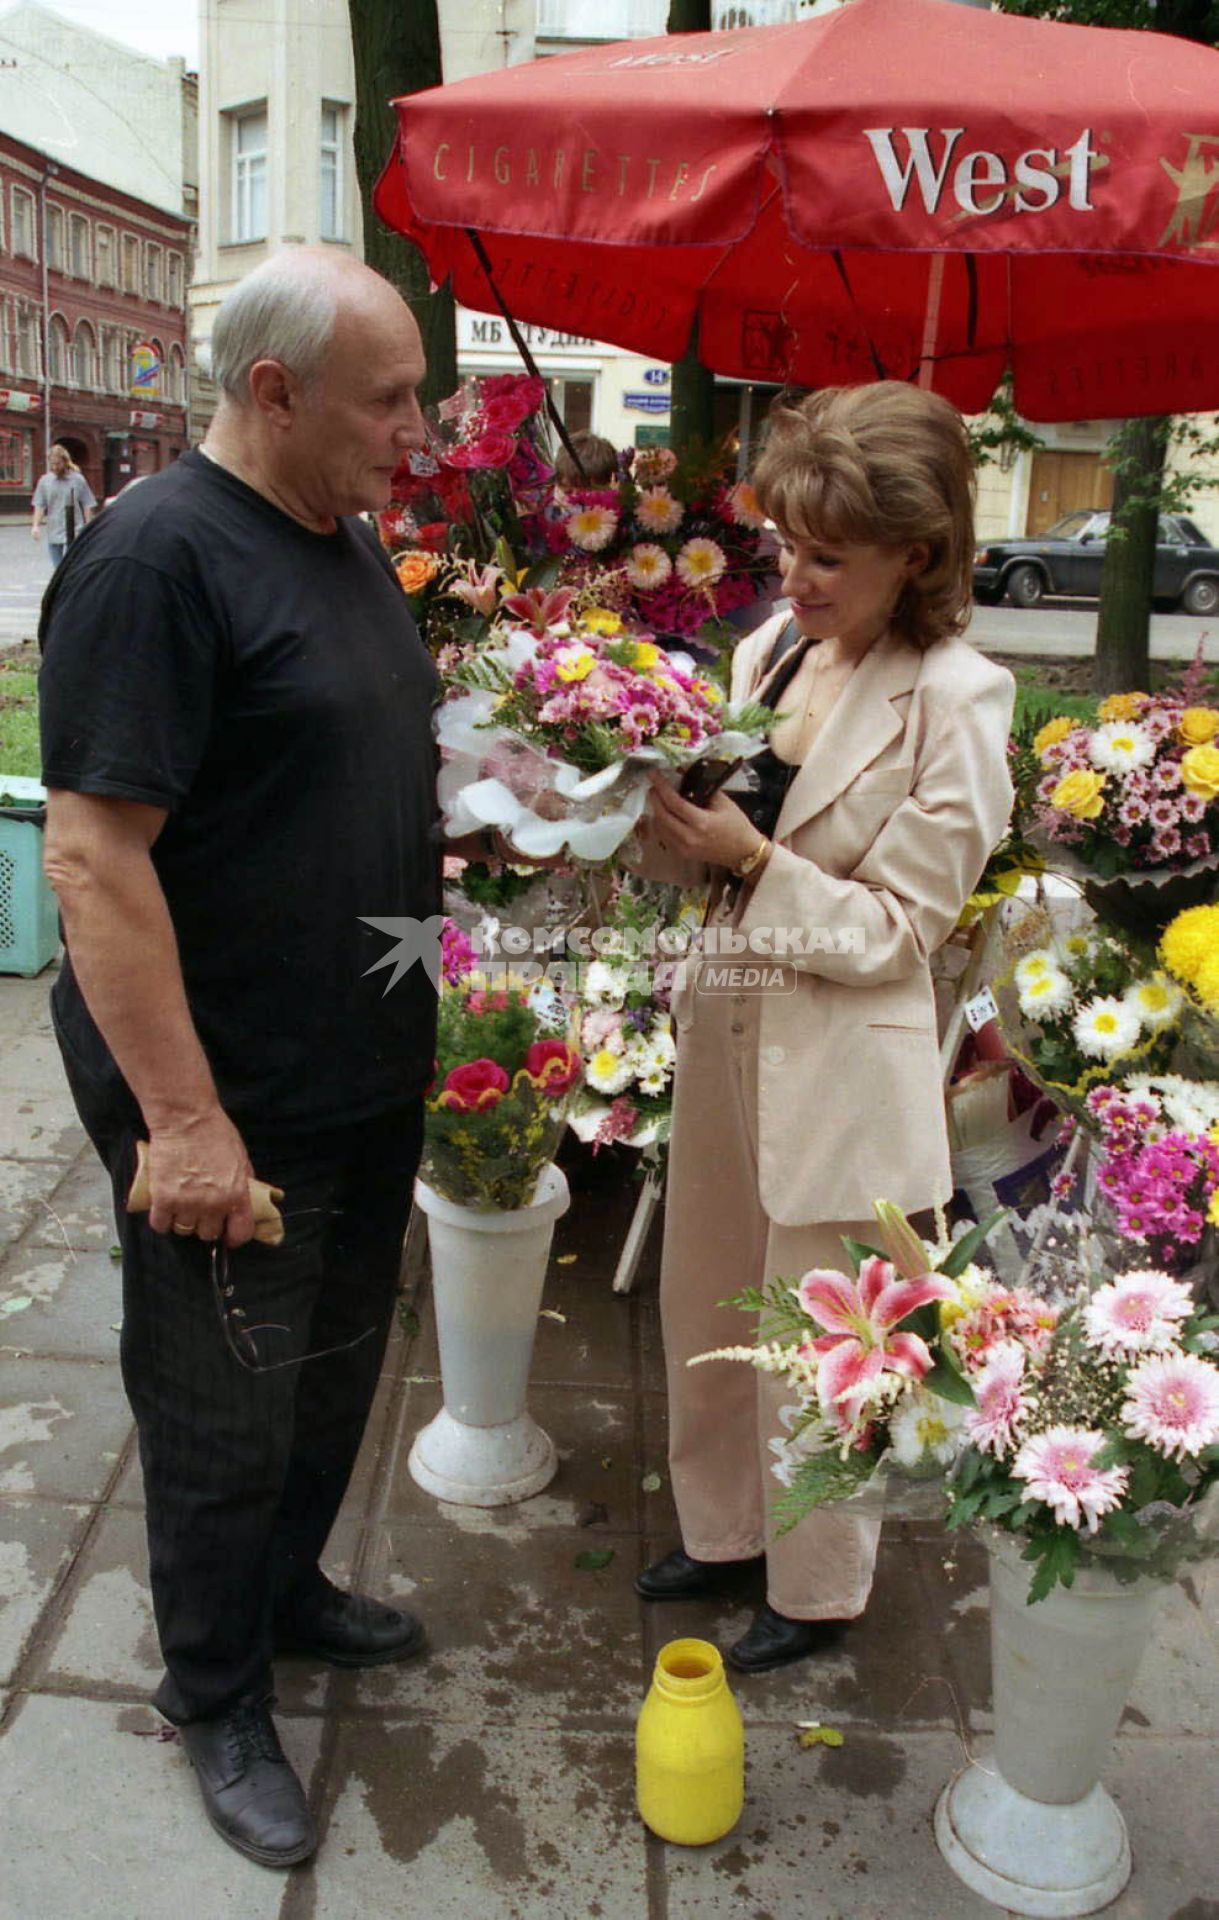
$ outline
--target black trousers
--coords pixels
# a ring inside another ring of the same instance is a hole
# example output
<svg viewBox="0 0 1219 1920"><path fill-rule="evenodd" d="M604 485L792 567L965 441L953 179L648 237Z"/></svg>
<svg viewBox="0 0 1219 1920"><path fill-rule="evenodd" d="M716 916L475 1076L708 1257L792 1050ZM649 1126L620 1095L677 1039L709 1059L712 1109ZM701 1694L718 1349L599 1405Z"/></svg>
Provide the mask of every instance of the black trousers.
<svg viewBox="0 0 1219 1920"><path fill-rule="evenodd" d="M318 1561L348 1485L381 1369L422 1136L421 1103L361 1123L303 1137L244 1134L257 1175L284 1189L285 1243L278 1249L253 1243L228 1256L228 1275L259 1354L274 1370L247 1372L229 1349L214 1294L211 1250L197 1239L152 1233L146 1218L125 1212L139 1119L108 1104L65 1052L65 1066L82 1121L112 1177L123 1270L122 1370L137 1427L145 1486L152 1595L166 1673L153 1702L174 1723L220 1715L239 1700L268 1690L275 1619L322 1581ZM346 1350L298 1362L299 1356L334 1347Z"/></svg>

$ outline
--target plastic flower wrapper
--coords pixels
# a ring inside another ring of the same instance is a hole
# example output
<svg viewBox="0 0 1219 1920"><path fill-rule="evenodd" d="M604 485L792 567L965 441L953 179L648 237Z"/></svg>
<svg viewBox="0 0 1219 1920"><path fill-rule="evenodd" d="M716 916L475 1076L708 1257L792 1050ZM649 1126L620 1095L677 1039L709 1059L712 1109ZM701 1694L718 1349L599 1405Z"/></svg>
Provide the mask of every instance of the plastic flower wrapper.
<svg viewBox="0 0 1219 1920"><path fill-rule="evenodd" d="M438 789L448 836L455 839L489 826L500 829L523 856L546 859L567 850L581 861L605 861L631 833L645 808L650 767L679 771L704 756L728 759L749 757L760 750L773 716L756 702L733 708L693 661L665 654L645 636L623 634L618 618L595 611L573 618L570 593L537 591L511 596L503 603L508 616L525 621L453 665L449 684L463 691L440 707L436 730L444 759Z"/></svg>
<svg viewBox="0 0 1219 1920"><path fill-rule="evenodd" d="M762 1290L747 1288L732 1303L759 1315L756 1343L695 1356L690 1365L723 1359L739 1360L783 1379L795 1394L795 1406L784 1415L785 1437L773 1443L775 1475L786 1489L774 1506L779 1531L788 1531L818 1505L850 1498L882 1510L895 1481L930 1481L933 1510L944 1511L944 1475L965 1445L975 1398L970 1376L1008 1322L1041 1326L1050 1312L1033 1298L998 1286L973 1261L1000 1215L969 1229L953 1242L944 1230L937 1244L925 1244L898 1207L877 1202L877 1247L843 1239L851 1271L812 1270L795 1282L779 1279ZM927 1511L927 1502L905 1496L902 1510Z"/></svg>
<svg viewBox="0 0 1219 1920"><path fill-rule="evenodd" d="M515 1210L532 1202L539 1178L556 1151L564 1124L568 1100L581 1075L580 1055L570 1040L571 1011L557 994L542 995L520 984L498 982L486 986L476 969L450 982L447 971L439 1005L436 1075L426 1098L421 1178L444 1198L480 1210Z"/></svg>
<svg viewBox="0 0 1219 1920"><path fill-rule="evenodd" d="M1120 1580L1172 1579L1186 1562L1209 1555L1219 1546L1219 1416L1218 1318L1197 1308L1191 1289L1160 1269L1131 1266L1120 1272L1097 1271L1068 1298L1047 1338L1013 1325L988 1351L982 1366L969 1368L977 1407L967 1420L968 1446L950 1473L948 1526L991 1526L1025 1539L1023 1558L1033 1565L1029 1602L1044 1598L1058 1582L1070 1587L1079 1566L1101 1560Z"/></svg>
<svg viewBox="0 0 1219 1920"><path fill-rule="evenodd" d="M1086 1101L1091 1086L1122 1083L1130 1074L1161 1071L1169 1065L1177 1042L1185 994L1166 972L1136 957L1123 942L1096 928L1080 928L1063 935L1047 934L1039 945L1026 945L1027 934L1019 923L1009 936L1009 960L992 986L1008 1051L1024 1070L1062 1108L1088 1124ZM1025 926L1036 930L1044 924L1039 916L1029 914Z"/></svg>

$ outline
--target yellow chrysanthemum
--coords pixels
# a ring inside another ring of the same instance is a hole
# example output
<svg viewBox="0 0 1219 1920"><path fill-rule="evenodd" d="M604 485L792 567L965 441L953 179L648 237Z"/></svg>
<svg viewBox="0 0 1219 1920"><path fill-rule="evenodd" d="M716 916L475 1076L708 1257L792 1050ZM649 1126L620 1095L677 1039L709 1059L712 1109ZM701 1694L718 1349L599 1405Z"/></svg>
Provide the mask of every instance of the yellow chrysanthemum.
<svg viewBox="0 0 1219 1920"><path fill-rule="evenodd" d="M1159 955L1167 970L1177 978L1189 984L1194 984L1202 966L1219 954L1219 905L1201 905L1184 910L1171 921L1161 937Z"/></svg>
<svg viewBox="0 0 1219 1920"><path fill-rule="evenodd" d="M573 683L579 682L587 678L597 663L597 656L590 650L582 648L566 649L555 657L555 669L557 677L564 682Z"/></svg>
<svg viewBox="0 0 1219 1920"><path fill-rule="evenodd" d="M1128 721L1135 718L1147 703L1150 696L1141 692L1130 692L1126 693L1116 693L1106 697L1099 705L1098 716L1101 722L1120 721Z"/></svg>
<svg viewBox="0 0 1219 1920"><path fill-rule="evenodd" d="M1219 748L1214 745L1200 745L1191 748L1182 757L1180 768L1183 783L1188 790L1208 801L1219 798Z"/></svg>
<svg viewBox="0 0 1219 1920"><path fill-rule="evenodd" d="M636 670L649 671L657 665L662 656L661 650L655 643L639 641L635 643L632 651L631 664Z"/></svg>
<svg viewBox="0 0 1219 1920"><path fill-rule="evenodd" d="M582 617L581 624L586 630L599 635L613 637L622 632L623 624L621 617L610 609L598 606L592 608Z"/></svg>
<svg viewBox="0 0 1219 1920"><path fill-rule="evenodd" d="M1212 953L1200 966L1193 982L1195 992L1208 1012L1219 1014L1219 953Z"/></svg>
<svg viewBox="0 0 1219 1920"><path fill-rule="evenodd" d="M1219 732L1219 709L1204 706L1186 708L1181 714L1178 721L1178 735L1182 743L1189 747L1210 744Z"/></svg>
<svg viewBox="0 0 1219 1920"><path fill-rule="evenodd" d="M1050 804L1078 819L1085 820L1096 819L1103 812L1104 804L1105 776L1085 769L1076 769L1059 781L1050 798Z"/></svg>
<svg viewBox="0 0 1219 1920"><path fill-rule="evenodd" d="M1077 723L1068 716L1059 716L1050 720L1038 732L1033 741L1034 751L1042 758L1047 749L1061 742L1073 729Z"/></svg>

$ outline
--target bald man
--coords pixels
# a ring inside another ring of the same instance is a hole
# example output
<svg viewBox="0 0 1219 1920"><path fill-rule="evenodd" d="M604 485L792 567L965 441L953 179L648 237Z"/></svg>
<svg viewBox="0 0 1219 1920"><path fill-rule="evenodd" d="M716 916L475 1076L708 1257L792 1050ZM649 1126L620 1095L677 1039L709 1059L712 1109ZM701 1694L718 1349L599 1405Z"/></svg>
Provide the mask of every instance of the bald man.
<svg viewBox="0 0 1219 1920"><path fill-rule="evenodd" d="M391 569L360 513L385 507L395 466L425 439L417 397L425 360L411 312L385 280L345 257L299 248L277 255L233 290L215 318L211 361L223 398L202 447L121 498L74 543L45 601L41 698L48 873L60 900L67 952L51 1006L77 1108L112 1177L123 1260L122 1367L140 1438L155 1616L166 1670L154 1703L180 1730L214 1827L239 1851L272 1868L294 1865L315 1850L314 1822L270 1717L273 1656L293 1653L353 1668L416 1654L424 1633L411 1615L333 1586L318 1565L361 1441L388 1330L434 1052L435 994L421 966L386 993L379 938L361 916L426 918L440 908L432 715L437 680ZM283 1189L283 1242L254 1240L250 1177ZM147 1141L151 1210L127 1211L137 1141Z"/></svg>

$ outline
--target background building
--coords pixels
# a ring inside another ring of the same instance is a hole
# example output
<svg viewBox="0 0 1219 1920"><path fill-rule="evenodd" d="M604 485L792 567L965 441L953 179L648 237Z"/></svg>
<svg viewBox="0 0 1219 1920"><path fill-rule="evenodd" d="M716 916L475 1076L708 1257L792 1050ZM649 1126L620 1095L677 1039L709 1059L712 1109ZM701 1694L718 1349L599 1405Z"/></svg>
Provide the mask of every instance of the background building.
<svg viewBox="0 0 1219 1920"><path fill-rule="evenodd" d="M194 231L195 86L182 61L155 62L36 5L21 5L0 16L0 514L24 513L52 441L65 443L100 500L136 475L156 471L188 446L188 335L186 304Z"/></svg>

